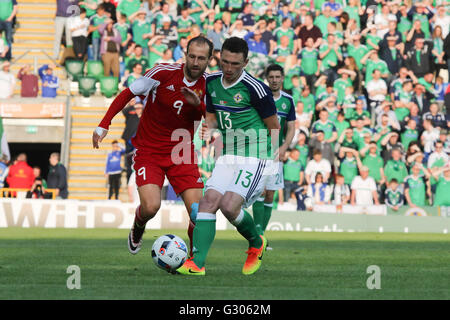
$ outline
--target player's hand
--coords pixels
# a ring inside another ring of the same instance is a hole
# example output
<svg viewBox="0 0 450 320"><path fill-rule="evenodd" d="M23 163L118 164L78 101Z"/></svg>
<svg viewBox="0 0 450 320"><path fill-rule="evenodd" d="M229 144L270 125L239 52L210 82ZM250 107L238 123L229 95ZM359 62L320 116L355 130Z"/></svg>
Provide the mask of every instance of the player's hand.
<svg viewBox="0 0 450 320"><path fill-rule="evenodd" d="M92 139L93 147L93 148L97 149L99 148L99 144L104 138L107 134L108 132L109 131L105 129L100 127L97 127L93 133Z"/></svg>
<svg viewBox="0 0 450 320"><path fill-rule="evenodd" d="M208 128L207 124L204 122L202 122L199 131L199 138L204 141L209 140L211 138L210 131Z"/></svg>
<svg viewBox="0 0 450 320"><path fill-rule="evenodd" d="M186 87L184 87L180 89L185 98L188 104L195 106L197 106L201 104L201 101L197 94L192 90Z"/></svg>

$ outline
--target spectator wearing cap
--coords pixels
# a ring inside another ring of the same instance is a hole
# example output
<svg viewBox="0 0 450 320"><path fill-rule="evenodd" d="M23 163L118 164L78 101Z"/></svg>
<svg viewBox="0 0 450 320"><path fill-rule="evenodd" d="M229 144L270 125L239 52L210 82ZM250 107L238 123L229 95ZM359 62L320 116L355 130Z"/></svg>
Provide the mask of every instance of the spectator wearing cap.
<svg viewBox="0 0 450 320"><path fill-rule="evenodd" d="M172 49L175 48L178 42L178 33L176 25L172 25L172 21L170 17L164 16L161 21L162 25L161 27L157 28L155 34L157 35L161 35L164 37L162 42L170 48Z"/></svg>
<svg viewBox="0 0 450 320"><path fill-rule="evenodd" d="M144 56L149 56L149 48L148 44L149 40L152 36L155 30L153 25L151 25L146 19L147 13L144 9L140 9L133 14L129 16L129 20L131 24L131 28L133 36L132 40L136 45L140 45L142 47Z"/></svg>
<svg viewBox="0 0 450 320"><path fill-rule="evenodd" d="M41 81L42 85L42 89L41 91L42 97L53 98L57 97L57 90L59 87L59 81L58 77L53 74L53 69L54 71L55 65L53 64L46 64L42 66L41 66L38 71Z"/></svg>
<svg viewBox="0 0 450 320"><path fill-rule="evenodd" d="M9 61L5 61L1 63L0 78L0 99L7 99L12 97L14 93L14 89L16 81L15 77L14 76L10 71L10 63Z"/></svg>
<svg viewBox="0 0 450 320"><path fill-rule="evenodd" d="M398 73L400 69L403 65L403 56L401 50L400 51L401 46L397 45L395 36L389 36L386 40L380 43L380 58L386 62L388 68L390 73L394 75Z"/></svg>
<svg viewBox="0 0 450 320"><path fill-rule="evenodd" d="M369 176L369 168L365 166L362 166L359 171L360 171L360 175L356 176L353 180L351 184L351 205L369 206L374 204L379 206L379 202L376 184L374 179Z"/></svg>

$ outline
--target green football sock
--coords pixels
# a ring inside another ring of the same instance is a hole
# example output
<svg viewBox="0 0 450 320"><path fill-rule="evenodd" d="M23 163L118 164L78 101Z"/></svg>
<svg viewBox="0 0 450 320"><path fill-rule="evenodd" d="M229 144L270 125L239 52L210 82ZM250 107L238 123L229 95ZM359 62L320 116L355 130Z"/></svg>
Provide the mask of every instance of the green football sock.
<svg viewBox="0 0 450 320"><path fill-rule="evenodd" d="M262 228L262 233L263 235L265 231L270 220L273 207L273 204L264 203L264 216Z"/></svg>
<svg viewBox="0 0 450 320"><path fill-rule="evenodd" d="M262 240L257 231L255 223L253 219L249 213L241 208L241 211L237 218L233 221L229 221L237 228L237 230L243 237L249 241L249 246L251 247L260 248L262 244Z"/></svg>
<svg viewBox="0 0 450 320"><path fill-rule="evenodd" d="M208 252L215 237L216 229L216 218L215 214L200 212L197 215L196 225L193 234L193 247L194 245L193 254L194 258L193 259L194 263L200 268L204 266Z"/></svg>
<svg viewBox="0 0 450 320"><path fill-rule="evenodd" d="M262 235L263 233L263 228L265 215L264 204L263 199L258 199L252 206L253 215L254 223L255 223L258 234Z"/></svg>

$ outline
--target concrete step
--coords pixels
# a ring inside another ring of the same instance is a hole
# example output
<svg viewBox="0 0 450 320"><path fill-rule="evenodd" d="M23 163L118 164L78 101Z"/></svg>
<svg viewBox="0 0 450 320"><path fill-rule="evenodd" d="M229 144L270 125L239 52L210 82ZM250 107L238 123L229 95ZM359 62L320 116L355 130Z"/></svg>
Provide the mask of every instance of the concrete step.
<svg viewBox="0 0 450 320"><path fill-rule="evenodd" d="M25 34L15 34L14 37L14 42L17 43L28 43L32 42L33 43L39 42L44 42L49 43L50 41L53 45L54 38L54 34L50 35L43 35Z"/></svg>
<svg viewBox="0 0 450 320"><path fill-rule="evenodd" d="M35 42L37 43L31 42L26 43L22 42L14 42L13 45L13 51L14 53L16 48L25 49L53 49L53 43L47 42Z"/></svg>
<svg viewBox="0 0 450 320"><path fill-rule="evenodd" d="M20 21L27 18L39 20L47 20L51 19L54 20L55 16L55 10L51 11L45 11L41 12L39 11L35 12L26 10L27 11L22 12L19 10L17 14L17 19Z"/></svg>
<svg viewBox="0 0 450 320"><path fill-rule="evenodd" d="M15 30L15 36L19 34L28 34L32 33L43 34L54 34L55 32L55 28L51 25L37 25L33 28L28 25L24 26L21 22L21 26Z"/></svg>

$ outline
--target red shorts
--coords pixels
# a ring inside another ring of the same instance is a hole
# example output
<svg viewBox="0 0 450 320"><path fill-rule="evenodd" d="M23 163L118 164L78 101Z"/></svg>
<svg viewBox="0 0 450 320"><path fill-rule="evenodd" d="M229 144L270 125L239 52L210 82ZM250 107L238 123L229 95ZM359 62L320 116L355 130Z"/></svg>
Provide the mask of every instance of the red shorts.
<svg viewBox="0 0 450 320"><path fill-rule="evenodd" d="M136 183L138 187L148 184L154 184L162 188L166 175L177 196L187 189L196 188L203 188L204 186L196 163L188 164L174 164L170 154L158 154L137 150L133 158L134 162L133 167L136 173Z"/></svg>

